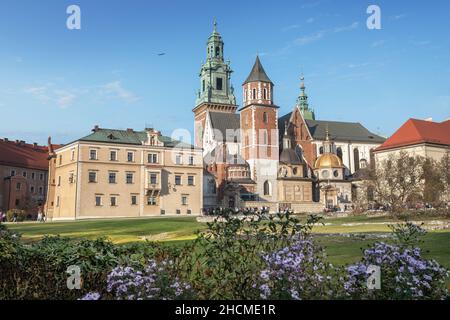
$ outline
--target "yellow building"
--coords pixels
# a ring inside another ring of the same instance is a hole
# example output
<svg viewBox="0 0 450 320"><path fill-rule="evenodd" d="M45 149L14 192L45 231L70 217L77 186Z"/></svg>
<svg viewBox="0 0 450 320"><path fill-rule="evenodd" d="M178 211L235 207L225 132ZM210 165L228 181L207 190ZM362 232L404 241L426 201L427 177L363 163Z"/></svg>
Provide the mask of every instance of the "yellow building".
<svg viewBox="0 0 450 320"><path fill-rule="evenodd" d="M50 161L49 182L49 196L46 209L48 218L54 220L67 220L93 218L137 217L168 215L199 215L202 210L202 183L203 179L202 150L187 144L173 140L152 129L148 129L144 131L103 129L96 126L92 134L64 146L54 151L50 155L54 160Z"/></svg>

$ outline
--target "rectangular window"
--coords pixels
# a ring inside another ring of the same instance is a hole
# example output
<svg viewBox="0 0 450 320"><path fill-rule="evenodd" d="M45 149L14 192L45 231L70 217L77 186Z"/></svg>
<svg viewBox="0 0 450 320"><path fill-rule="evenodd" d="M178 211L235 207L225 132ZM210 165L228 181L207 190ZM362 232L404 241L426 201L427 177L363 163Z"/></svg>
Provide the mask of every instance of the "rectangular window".
<svg viewBox="0 0 450 320"><path fill-rule="evenodd" d="M56 185L61 186L61 176L58 176L58 184Z"/></svg>
<svg viewBox="0 0 450 320"><path fill-rule="evenodd" d="M16 171L15 170L11 170L10 176L15 176L16 175Z"/></svg>
<svg viewBox="0 0 450 320"><path fill-rule="evenodd" d="M31 179L34 180L35 180L35 174L33 171L31 174Z"/></svg>
<svg viewBox="0 0 450 320"><path fill-rule="evenodd" d="M132 195L131 198L131 205L137 205L137 196L136 195Z"/></svg>
<svg viewBox="0 0 450 320"><path fill-rule="evenodd" d="M15 202L16 207L20 205L20 199L16 199Z"/></svg>
<svg viewBox="0 0 450 320"><path fill-rule="evenodd" d="M92 149L90 151L90 158L88 159L93 160L97 160L97 150L93 149Z"/></svg>
<svg viewBox="0 0 450 320"><path fill-rule="evenodd" d="M115 206L117 206L117 198L115 196L111 196L110 199L110 205L114 207Z"/></svg>
<svg viewBox="0 0 450 320"><path fill-rule="evenodd" d="M73 183L74 181L74 173L72 172L70 173L69 174L69 183Z"/></svg>
<svg viewBox="0 0 450 320"><path fill-rule="evenodd" d="M127 161L130 162L134 162L134 153L132 152L128 152L127 155Z"/></svg>
<svg viewBox="0 0 450 320"><path fill-rule="evenodd" d="M182 180L180 179L182 179L180 175L175 175L175 185L179 185L178 186L182 184Z"/></svg>
<svg viewBox="0 0 450 320"><path fill-rule="evenodd" d="M188 184L189 186L193 186L194 184L194 176L188 176Z"/></svg>
<svg viewBox="0 0 450 320"><path fill-rule="evenodd" d="M117 151L115 150L111 150L110 153L110 161L117 161Z"/></svg>
<svg viewBox="0 0 450 320"><path fill-rule="evenodd" d="M21 184L19 181L16 185L16 189L17 191L21 190Z"/></svg>
<svg viewBox="0 0 450 320"><path fill-rule="evenodd" d="M147 200L147 204L152 206L156 205L156 198L154 197L148 197Z"/></svg>
<svg viewBox="0 0 450 320"><path fill-rule="evenodd" d="M59 207L60 205L60 198L61 197L57 196L56 203L56 207Z"/></svg>
<svg viewBox="0 0 450 320"><path fill-rule="evenodd" d="M74 161L75 159L75 150L71 150L71 161Z"/></svg>
<svg viewBox="0 0 450 320"><path fill-rule="evenodd" d="M132 184L133 182L133 173L126 173L126 183L128 184Z"/></svg>
<svg viewBox="0 0 450 320"><path fill-rule="evenodd" d="M22 172L23 177L27 178L25 177L27 177L27 172L25 171Z"/></svg>
<svg viewBox="0 0 450 320"><path fill-rule="evenodd" d="M182 202L182 205L187 205L188 203L188 197L186 196L182 196L182 200L181 198Z"/></svg>
<svg viewBox="0 0 450 320"><path fill-rule="evenodd" d="M97 207L102 206L102 197L98 195L96 195L95 198L95 204Z"/></svg>
<svg viewBox="0 0 450 320"><path fill-rule="evenodd" d="M35 191L35 187L33 186L30 187L30 191L33 195Z"/></svg>
<svg viewBox="0 0 450 320"><path fill-rule="evenodd" d="M39 195L43 195L44 193L44 188L43 187L39 187Z"/></svg>
<svg viewBox="0 0 450 320"><path fill-rule="evenodd" d="M62 155L60 155L59 158L59 165L63 164L62 163Z"/></svg>
<svg viewBox="0 0 450 320"><path fill-rule="evenodd" d="M156 154L148 154L148 163L154 163L152 164L158 163L158 155Z"/></svg>
<svg viewBox="0 0 450 320"><path fill-rule="evenodd" d="M150 176L150 184L155 185L158 183L157 178L157 174L155 173L151 173Z"/></svg>
<svg viewBox="0 0 450 320"><path fill-rule="evenodd" d="M177 209L176 212L176 214L181 214L181 210L179 209Z"/></svg>
<svg viewBox="0 0 450 320"><path fill-rule="evenodd" d="M92 171L90 172L89 173L89 183L93 183L97 182L97 177L96 172Z"/></svg>
<svg viewBox="0 0 450 320"><path fill-rule="evenodd" d="M39 178L41 181L44 180L44 175L42 172L39 177Z"/></svg>
<svg viewBox="0 0 450 320"><path fill-rule="evenodd" d="M189 156L189 165L192 166L194 165L194 157L193 156Z"/></svg>
<svg viewBox="0 0 450 320"><path fill-rule="evenodd" d="M180 155L176 155L176 163L177 165L181 165L182 163L182 156Z"/></svg>
<svg viewBox="0 0 450 320"><path fill-rule="evenodd" d="M216 89L218 90L222 90L223 88L223 82L222 78L216 78Z"/></svg>
<svg viewBox="0 0 450 320"><path fill-rule="evenodd" d="M115 184L116 182L116 173L114 172L110 172L109 175L109 183L111 184Z"/></svg>

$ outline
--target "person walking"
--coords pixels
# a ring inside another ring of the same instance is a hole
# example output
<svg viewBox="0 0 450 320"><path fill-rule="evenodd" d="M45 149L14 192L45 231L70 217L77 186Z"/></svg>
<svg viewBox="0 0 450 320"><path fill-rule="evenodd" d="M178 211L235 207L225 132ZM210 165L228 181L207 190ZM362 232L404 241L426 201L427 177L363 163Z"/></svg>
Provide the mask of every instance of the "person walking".
<svg viewBox="0 0 450 320"><path fill-rule="evenodd" d="M42 220L42 214L40 210L38 212L37 218L37 222L41 222Z"/></svg>

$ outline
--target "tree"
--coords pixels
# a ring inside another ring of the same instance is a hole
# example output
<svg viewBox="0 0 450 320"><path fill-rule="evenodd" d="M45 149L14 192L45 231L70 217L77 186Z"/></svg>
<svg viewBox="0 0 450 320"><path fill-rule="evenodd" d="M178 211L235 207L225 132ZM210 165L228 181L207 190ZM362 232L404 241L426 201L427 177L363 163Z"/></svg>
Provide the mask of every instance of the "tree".
<svg viewBox="0 0 450 320"><path fill-rule="evenodd" d="M441 178L441 173L439 169L438 163L434 160L430 158L426 158L423 163L423 176L422 178L424 182L423 191L423 201L431 204L434 206L438 206L441 202L444 186L444 182Z"/></svg>
<svg viewBox="0 0 450 320"><path fill-rule="evenodd" d="M442 183L443 198L442 200L446 201L450 201L450 150L448 150L442 158L438 165L438 171L440 175Z"/></svg>
<svg viewBox="0 0 450 320"><path fill-rule="evenodd" d="M368 183L373 189L375 196L379 202L389 205L392 211L399 211L415 202L422 197L423 185L424 158L419 156L411 156L406 152L402 151L396 155L391 155L385 160L378 164L371 171Z"/></svg>

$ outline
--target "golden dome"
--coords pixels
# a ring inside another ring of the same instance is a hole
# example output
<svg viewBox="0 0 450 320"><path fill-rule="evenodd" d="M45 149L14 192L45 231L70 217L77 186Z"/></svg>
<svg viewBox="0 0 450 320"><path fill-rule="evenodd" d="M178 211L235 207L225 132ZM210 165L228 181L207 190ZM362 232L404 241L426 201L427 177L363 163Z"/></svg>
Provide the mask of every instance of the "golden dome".
<svg viewBox="0 0 450 320"><path fill-rule="evenodd" d="M336 155L331 153L325 153L318 157L316 161L315 162L315 168L326 168L343 167L342 162L340 158Z"/></svg>

